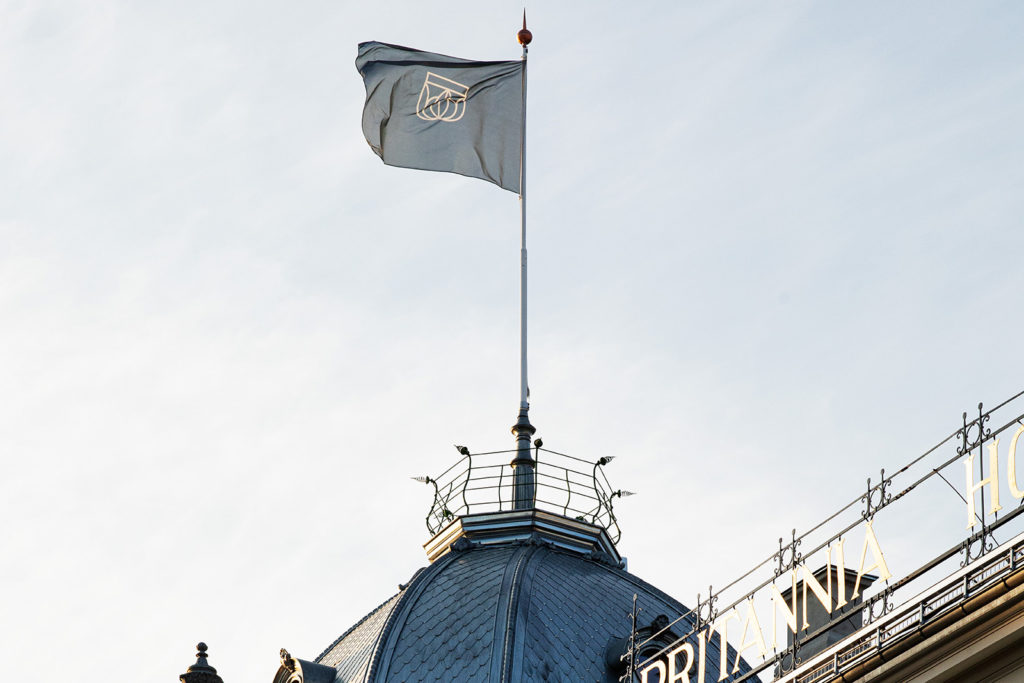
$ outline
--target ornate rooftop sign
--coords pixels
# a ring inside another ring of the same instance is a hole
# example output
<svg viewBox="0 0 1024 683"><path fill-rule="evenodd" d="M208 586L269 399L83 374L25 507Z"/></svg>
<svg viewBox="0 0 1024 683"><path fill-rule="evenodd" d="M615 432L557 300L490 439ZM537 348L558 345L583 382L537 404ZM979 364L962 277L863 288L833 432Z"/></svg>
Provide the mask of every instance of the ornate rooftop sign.
<svg viewBox="0 0 1024 683"><path fill-rule="evenodd" d="M874 652L957 609L964 601L1024 567L1023 479L1017 468L1017 446L1024 432L1023 391L988 411L979 403L977 417L970 420L965 412L960 426L934 446L887 476L884 469L876 483L869 479L865 491L801 534L794 529L788 542L780 537L777 550L734 581L698 600L695 609L664 627L683 634L665 647L659 633L636 639L626 655L630 665L623 679L651 683L705 683L709 681L758 681L761 674L798 683L818 683L842 674L869 651ZM713 671L705 656L712 640L722 655ZM841 641L846 643L829 657L817 655Z"/></svg>

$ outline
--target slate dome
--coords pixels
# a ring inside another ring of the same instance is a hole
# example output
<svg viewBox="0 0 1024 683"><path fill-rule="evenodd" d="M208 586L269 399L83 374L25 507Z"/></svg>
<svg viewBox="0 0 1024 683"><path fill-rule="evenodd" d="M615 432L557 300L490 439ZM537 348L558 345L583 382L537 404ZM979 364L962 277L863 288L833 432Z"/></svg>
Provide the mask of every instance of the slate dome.
<svg viewBox="0 0 1024 683"><path fill-rule="evenodd" d="M610 503L627 492L592 487L599 504L593 514L564 513L571 509L569 499L553 510L541 479L536 489L531 488L528 503L500 506L494 511L470 514L474 503L465 501L473 486L449 487L450 495L437 493L428 526L435 535L424 546L431 564L417 571L407 585L335 640L313 661L300 660L282 650L282 664L274 683L363 683L429 681L453 681L478 683L559 682L615 683L628 674L628 662L623 660L632 634L635 595L637 642L656 636L639 654L642 659L690 632L692 615L682 603L627 571L614 543L618 528ZM707 671L718 680L719 640L711 639L706 648ZM446 486L426 477L418 478L443 493ZM606 459L594 465L593 482ZM648 683L662 683L654 672ZM468 473L457 482L475 481ZM475 463L469 470L488 471ZM543 478L544 468L534 468Z"/></svg>
<svg viewBox="0 0 1024 683"><path fill-rule="evenodd" d="M316 661L337 669L336 681L579 681L616 681L623 670L609 665L607 654L618 655L614 642L629 637L632 596L636 592L643 615L664 615L673 620L687 611L678 601L629 573L604 561L582 556L539 541L459 548L417 573L409 585L332 644Z"/></svg>

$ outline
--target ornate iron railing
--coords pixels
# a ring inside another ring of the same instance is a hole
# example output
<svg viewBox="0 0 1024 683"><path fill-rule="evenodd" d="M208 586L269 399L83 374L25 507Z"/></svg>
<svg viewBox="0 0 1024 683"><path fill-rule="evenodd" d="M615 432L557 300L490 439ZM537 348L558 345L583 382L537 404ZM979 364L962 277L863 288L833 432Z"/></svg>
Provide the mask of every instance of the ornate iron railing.
<svg viewBox="0 0 1024 683"><path fill-rule="evenodd" d="M782 683L820 683L834 679L860 664L864 658L894 645L904 638L920 633L922 628L951 613L962 609L967 601L1024 570L1024 540L1016 540L997 553L991 553L983 560L965 568L934 589L894 609L890 614L832 653L819 657L819 661L810 663L805 670L799 671Z"/></svg>
<svg viewBox="0 0 1024 683"><path fill-rule="evenodd" d="M614 510L614 499L629 496L631 492L612 489L603 469L615 456L610 456L592 462L540 447L534 449L536 480L535 499L521 506L514 498L515 494L513 469L510 463L517 451L510 450L470 453L467 448L456 446L463 457L437 477L421 476L413 479L433 486L434 499L426 518L427 529L434 535L457 517L473 513L508 511L524 507L542 509L603 527L613 542L618 542L621 532Z"/></svg>
<svg viewBox="0 0 1024 683"><path fill-rule="evenodd" d="M710 640L717 620L754 609L754 600L771 592L772 586L785 592L798 570L816 569L826 556L833 559L832 550L852 538L851 532L865 530L847 546L846 561L856 564L861 554L860 538L865 539L876 519L883 520L876 528L895 526L904 538L914 538L924 524L944 515L955 521L941 534L917 542L927 544L944 543L944 550L925 562L915 561L910 572L892 571L894 576L865 591L859 609L845 611L811 631L797 630L784 646L772 644L761 656L735 652L736 643L729 647L730 671L736 654L743 654L749 666L728 677L731 682L758 681L761 673L805 683L830 680L869 650L874 651L974 594L978 585L989 585L992 576L1016 569L1024 554L1024 545L1016 543L991 560L987 555L1008 538L996 539L995 534L1014 533L1024 528L1024 473L1018 483L1013 461L999 460L998 448L1016 447L1018 436L1024 449L1023 391L987 411L979 403L977 417L969 420L966 412L958 429L890 475L883 469L877 484L868 479L866 490L803 533L791 532L789 542L778 538L778 549L739 577L703 598L698 594L694 608L646 638L638 638L623 656L629 667L622 680L631 680L648 667L652 683L662 674L654 666L672 652L687 641L696 642L701 631ZM866 635L837 653L834 660L803 671L799 668L817 655L802 657L801 646L849 619L859 619ZM959 503L956 510L939 510L935 505L938 495ZM963 583L940 589L944 578L964 575ZM683 634L664 646L667 633ZM992 505L991 496L1000 494L1002 507ZM990 462L998 462L999 472L991 472ZM965 530L973 507L973 527ZM929 497L920 490L935 487ZM971 484L987 483L970 491ZM898 507L900 514L888 514ZM1000 447L999 435L1006 437Z"/></svg>

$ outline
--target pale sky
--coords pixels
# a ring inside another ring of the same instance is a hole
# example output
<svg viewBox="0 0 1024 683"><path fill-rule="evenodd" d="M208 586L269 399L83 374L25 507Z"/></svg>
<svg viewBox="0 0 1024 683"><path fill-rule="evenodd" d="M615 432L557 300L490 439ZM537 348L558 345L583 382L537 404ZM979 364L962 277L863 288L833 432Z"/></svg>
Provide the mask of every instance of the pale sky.
<svg viewBox="0 0 1024 683"><path fill-rule="evenodd" d="M272 680L281 646L309 660L423 567L429 490L408 477L442 472L457 456L453 442L481 451L511 447L518 396L518 199L481 180L384 166L366 145L358 125L365 92L353 65L358 41L378 40L474 59L517 59L521 2L3 2L0 6L0 507L2 518L0 641L9 680L176 681L202 639L226 683ZM615 486L640 492L617 505L630 570L687 603L710 583L722 583L772 551L779 536L817 521L884 467L895 469L957 427L961 411L996 403L1023 388L1024 10L1011 2L532 3L528 109L531 417L548 447L587 459L618 456L607 472Z"/></svg>

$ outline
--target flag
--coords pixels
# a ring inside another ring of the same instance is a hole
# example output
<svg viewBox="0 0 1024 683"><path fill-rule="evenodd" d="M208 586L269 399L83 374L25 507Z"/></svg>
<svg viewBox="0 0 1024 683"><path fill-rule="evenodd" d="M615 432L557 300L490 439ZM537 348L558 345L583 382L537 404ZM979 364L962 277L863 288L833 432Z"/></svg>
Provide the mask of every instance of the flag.
<svg viewBox="0 0 1024 683"><path fill-rule="evenodd" d="M456 173L489 181L513 192L520 193L520 168L523 116L523 61L473 61L376 42L359 44L356 66L364 80L366 99L362 119L364 136L372 149L387 165Z"/></svg>

